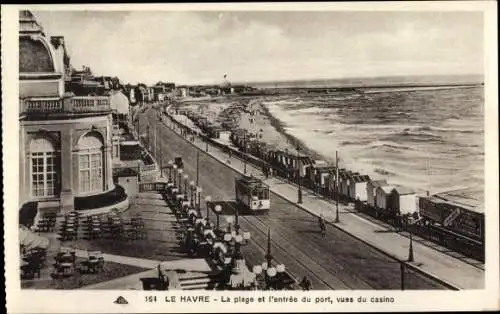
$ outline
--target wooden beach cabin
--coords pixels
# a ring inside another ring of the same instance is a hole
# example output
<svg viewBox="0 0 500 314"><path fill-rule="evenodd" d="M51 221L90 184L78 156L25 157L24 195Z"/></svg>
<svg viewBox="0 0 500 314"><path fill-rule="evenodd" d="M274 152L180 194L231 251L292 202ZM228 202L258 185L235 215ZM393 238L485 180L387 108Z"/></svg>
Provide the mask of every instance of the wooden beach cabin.
<svg viewBox="0 0 500 314"><path fill-rule="evenodd" d="M367 182L366 186L367 204L372 207L376 207L376 190L378 187L387 185L387 181L384 179L382 180L371 180Z"/></svg>
<svg viewBox="0 0 500 314"><path fill-rule="evenodd" d="M393 200L393 204L394 208L392 208L401 214L401 215L412 214L418 211L417 202L417 195L415 191L406 187L398 186L393 188L391 192Z"/></svg>
<svg viewBox="0 0 500 314"><path fill-rule="evenodd" d="M383 186L380 186L376 188L376 207L387 211L388 210L392 210L394 207L392 203L392 190L396 187L392 186L387 185Z"/></svg>
<svg viewBox="0 0 500 314"><path fill-rule="evenodd" d="M352 199L362 201L367 201L367 185L370 180L370 179L368 175L355 175L349 183L349 194Z"/></svg>

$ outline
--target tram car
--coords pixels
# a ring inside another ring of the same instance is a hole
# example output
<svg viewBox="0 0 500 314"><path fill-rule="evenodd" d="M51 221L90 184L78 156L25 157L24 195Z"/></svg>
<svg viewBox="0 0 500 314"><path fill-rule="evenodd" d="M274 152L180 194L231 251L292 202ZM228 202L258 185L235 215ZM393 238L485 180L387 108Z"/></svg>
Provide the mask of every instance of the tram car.
<svg viewBox="0 0 500 314"><path fill-rule="evenodd" d="M241 204L247 208L252 211L262 211L270 209L270 192L269 187L259 179L254 177L248 176L243 177L235 180L235 189L236 199L237 203Z"/></svg>

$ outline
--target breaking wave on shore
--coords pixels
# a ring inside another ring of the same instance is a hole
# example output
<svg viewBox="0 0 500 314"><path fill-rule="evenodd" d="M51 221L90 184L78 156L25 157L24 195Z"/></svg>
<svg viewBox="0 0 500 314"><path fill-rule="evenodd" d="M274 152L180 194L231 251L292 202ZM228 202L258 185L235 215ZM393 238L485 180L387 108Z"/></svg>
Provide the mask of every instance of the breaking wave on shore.
<svg viewBox="0 0 500 314"><path fill-rule="evenodd" d="M266 99L262 102L271 118L276 120L277 130L299 141L324 159L334 162L335 151L339 150L341 167L367 174L374 178L385 178L392 184L398 184L410 187L422 193L427 190L433 193L467 187L479 201L483 201L484 185L484 155L483 88L479 86L474 88L433 90L396 91L351 97L343 97L339 95L332 97L323 95L274 99Z"/></svg>

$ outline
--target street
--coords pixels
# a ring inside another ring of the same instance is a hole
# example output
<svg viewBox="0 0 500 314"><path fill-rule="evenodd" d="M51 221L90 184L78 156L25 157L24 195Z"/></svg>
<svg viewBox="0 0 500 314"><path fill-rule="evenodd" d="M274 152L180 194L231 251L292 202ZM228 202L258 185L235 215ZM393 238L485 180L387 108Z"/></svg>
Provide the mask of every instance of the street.
<svg viewBox="0 0 500 314"><path fill-rule="evenodd" d="M401 289L400 263L383 254L335 227L327 226L326 238L322 238L316 218L288 201L272 193L271 198L271 208L268 212L258 215L241 214L239 221L242 230L251 232L251 241L241 250L250 264L262 263L265 259L267 243L267 229L270 228L272 241L271 253L276 262L285 264L287 270L299 281L305 276L309 278L314 289L331 289L335 290L356 289ZM188 181L196 180L196 154L197 148L168 128L161 122L156 122L157 111L150 109L140 116L140 134L144 134L149 124L151 134L157 124L157 140L161 146L163 167L168 161L180 156L184 163L184 173L189 175ZM199 158L199 184L203 189L202 200L207 195L211 196L213 201L234 201L234 180L239 174L212 157L200 151ZM405 275L405 289L444 289L440 285L419 274L413 273ZM210 213L212 221L215 221L215 213ZM202 201L202 214L206 205ZM160 147L155 150L159 156ZM221 216L221 222L225 223L225 219ZM157 161L160 162L160 157L156 156Z"/></svg>

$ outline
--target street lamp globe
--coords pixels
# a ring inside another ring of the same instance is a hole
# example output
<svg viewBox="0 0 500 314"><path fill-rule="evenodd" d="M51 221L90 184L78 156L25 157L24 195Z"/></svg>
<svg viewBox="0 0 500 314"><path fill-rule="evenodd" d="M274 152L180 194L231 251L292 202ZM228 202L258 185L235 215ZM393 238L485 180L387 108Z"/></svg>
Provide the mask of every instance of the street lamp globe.
<svg viewBox="0 0 500 314"><path fill-rule="evenodd" d="M205 201L208 202L212 201L211 200L211 195L210 197L209 195L205 197Z"/></svg>
<svg viewBox="0 0 500 314"><path fill-rule="evenodd" d="M186 181L188 179L188 175L186 174L185 173L183 177Z"/></svg>
<svg viewBox="0 0 500 314"><path fill-rule="evenodd" d="M228 216L227 218L226 216L226 222L230 224L233 222L233 217L232 216Z"/></svg>
<svg viewBox="0 0 500 314"><path fill-rule="evenodd" d="M192 187L194 187L195 183L194 181L190 181L189 185Z"/></svg>
<svg viewBox="0 0 500 314"><path fill-rule="evenodd" d="M267 270L268 266L268 263L267 262L263 262L262 264L262 268L263 270Z"/></svg>
<svg viewBox="0 0 500 314"><path fill-rule="evenodd" d="M253 266L253 273L257 274L257 275L262 273L262 266L258 265L254 265L256 266Z"/></svg>
<svg viewBox="0 0 500 314"><path fill-rule="evenodd" d="M236 238L237 234L236 235L236 231L232 230L234 231L231 231L231 236L234 238Z"/></svg>
<svg viewBox="0 0 500 314"><path fill-rule="evenodd" d="M243 237L240 235L236 235L235 238L235 240L237 243L241 243L243 241Z"/></svg>
<svg viewBox="0 0 500 314"><path fill-rule="evenodd" d="M222 210L222 206L218 204L219 205L216 205L214 209L216 213L220 213Z"/></svg>
<svg viewBox="0 0 500 314"><path fill-rule="evenodd" d="M267 275L270 277L274 277L277 273L276 268L274 267L269 267L267 270Z"/></svg>
<svg viewBox="0 0 500 314"><path fill-rule="evenodd" d="M248 241L251 237L251 236L250 232L244 232L243 235L243 239Z"/></svg>
<svg viewBox="0 0 500 314"><path fill-rule="evenodd" d="M171 160L169 160L168 163L169 166L173 166L173 161Z"/></svg>
<svg viewBox="0 0 500 314"><path fill-rule="evenodd" d="M276 266L276 271L279 273L281 273L285 271L285 266L284 264L280 264Z"/></svg>
<svg viewBox="0 0 500 314"><path fill-rule="evenodd" d="M228 242L231 241L232 237L231 234L227 233L224 235L224 241Z"/></svg>

